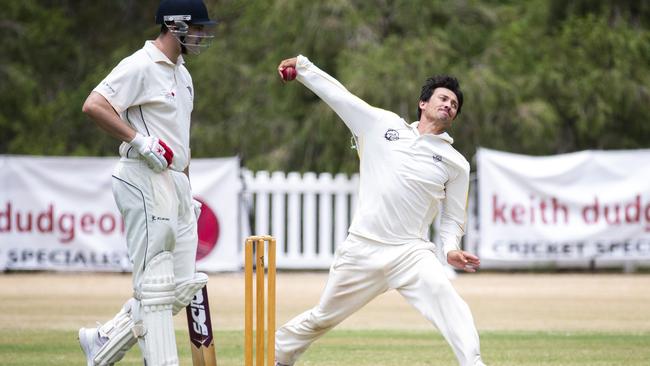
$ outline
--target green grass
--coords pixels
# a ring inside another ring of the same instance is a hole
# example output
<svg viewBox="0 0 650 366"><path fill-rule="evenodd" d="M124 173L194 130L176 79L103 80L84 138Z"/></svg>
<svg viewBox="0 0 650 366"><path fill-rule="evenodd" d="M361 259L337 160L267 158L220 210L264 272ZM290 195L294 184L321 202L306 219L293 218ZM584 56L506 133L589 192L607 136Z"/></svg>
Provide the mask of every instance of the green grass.
<svg viewBox="0 0 650 366"><path fill-rule="evenodd" d="M635 366L648 365L650 358L650 333L576 333L515 332L482 332L481 337L483 359L489 366L542 366L546 365L563 366L611 366L616 365ZM413 331L335 331L329 333L310 348L301 359L299 365L330 366L338 365L380 366L456 365L454 356L443 338L437 332ZM4 366L61 365L86 365L76 339L76 331L10 331L0 329L0 363ZM239 366L243 364L242 331L228 331L215 334L218 366ZM192 365L186 332L177 332L181 365ZM119 365L142 365L137 345Z"/></svg>

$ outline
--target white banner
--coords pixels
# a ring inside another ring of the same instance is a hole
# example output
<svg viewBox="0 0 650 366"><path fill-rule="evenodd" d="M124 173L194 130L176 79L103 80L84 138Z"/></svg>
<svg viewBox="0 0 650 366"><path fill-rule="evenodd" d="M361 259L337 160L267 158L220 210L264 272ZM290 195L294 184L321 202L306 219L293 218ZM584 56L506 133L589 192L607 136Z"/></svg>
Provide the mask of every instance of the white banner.
<svg viewBox="0 0 650 366"><path fill-rule="evenodd" d="M239 210L242 187L240 176L240 163L238 158L216 158L214 159L192 159L190 167L190 179L194 197L203 203L201 215L198 222L199 242L197 253L197 270L209 272L216 271L229 271L240 270L242 263L242 258L239 254L239 244L243 236L247 234L239 231L246 226L240 224L239 219L242 214Z"/></svg>
<svg viewBox="0 0 650 366"><path fill-rule="evenodd" d="M114 158L83 158L0 156L0 270L129 271L131 267L127 257L123 222L113 199L111 187L111 173L118 159ZM199 225L199 243L197 269L205 271L239 270L241 262L238 253L239 232L238 217L238 203L241 186L239 175L239 162L237 158L221 159L196 159L191 162L191 181L195 197L204 203Z"/></svg>
<svg viewBox="0 0 650 366"><path fill-rule="evenodd" d="M609 260L621 261L650 259L650 150L616 151L588 151L545 157L534 157L501 152L485 149L478 149L479 215L480 231L478 248L481 259L510 261L515 262Z"/></svg>

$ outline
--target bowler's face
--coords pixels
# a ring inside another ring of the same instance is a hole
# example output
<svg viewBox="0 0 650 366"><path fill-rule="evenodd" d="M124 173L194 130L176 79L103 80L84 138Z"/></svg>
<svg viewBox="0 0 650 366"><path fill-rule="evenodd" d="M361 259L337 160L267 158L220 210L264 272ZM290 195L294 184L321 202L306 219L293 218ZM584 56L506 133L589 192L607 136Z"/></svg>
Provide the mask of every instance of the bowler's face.
<svg viewBox="0 0 650 366"><path fill-rule="evenodd" d="M446 122L450 122L456 117L458 109L458 100L455 93L448 89L440 87L435 89L429 101L420 101L420 107L428 120L437 120Z"/></svg>

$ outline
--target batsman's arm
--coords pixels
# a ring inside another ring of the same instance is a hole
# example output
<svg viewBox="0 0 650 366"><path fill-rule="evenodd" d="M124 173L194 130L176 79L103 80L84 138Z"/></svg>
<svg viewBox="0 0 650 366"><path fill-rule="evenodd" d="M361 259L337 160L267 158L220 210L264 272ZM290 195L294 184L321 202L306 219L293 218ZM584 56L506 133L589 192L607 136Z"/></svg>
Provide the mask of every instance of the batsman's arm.
<svg viewBox="0 0 650 366"><path fill-rule="evenodd" d="M277 70L281 72L282 67L293 66L297 69L297 80L298 80L317 95L335 111L348 127L354 135L361 136L367 129L367 125L380 119L387 111L372 106L350 92L337 80L317 67L305 56L300 55L295 58L283 60Z"/></svg>
<svg viewBox="0 0 650 366"><path fill-rule="evenodd" d="M145 65L131 62L128 58L118 64L92 91L84 103L82 110L87 115L103 130L113 137L128 143L135 139L137 131L122 120L119 115L131 106L142 104L147 99L147 94L143 88L143 78L147 75Z"/></svg>
<svg viewBox="0 0 650 366"><path fill-rule="evenodd" d="M172 163L173 157L173 151L162 141L155 137L149 136L144 136L138 133L125 123L121 119L113 107L103 95L93 90L86 100L81 110L96 122L98 127L119 140L129 143L142 157L150 168L156 172L162 172Z"/></svg>
<svg viewBox="0 0 650 366"><path fill-rule="evenodd" d="M125 142L129 142L133 140L136 135L136 131L123 122L112 106L104 96L94 90L87 98L82 107L82 112L89 116L96 124L101 129L113 137Z"/></svg>

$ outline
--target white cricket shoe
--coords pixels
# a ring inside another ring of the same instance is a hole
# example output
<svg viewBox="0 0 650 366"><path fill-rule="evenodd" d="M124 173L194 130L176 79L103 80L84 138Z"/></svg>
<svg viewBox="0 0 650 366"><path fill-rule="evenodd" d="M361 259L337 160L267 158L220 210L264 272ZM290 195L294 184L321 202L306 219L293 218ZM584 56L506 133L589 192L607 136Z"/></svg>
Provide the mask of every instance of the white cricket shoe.
<svg viewBox="0 0 650 366"><path fill-rule="evenodd" d="M78 338L80 345L82 349L85 354L87 362L87 366L95 366L94 359L100 349L107 340L107 338L100 337L97 328L80 328L78 334Z"/></svg>

